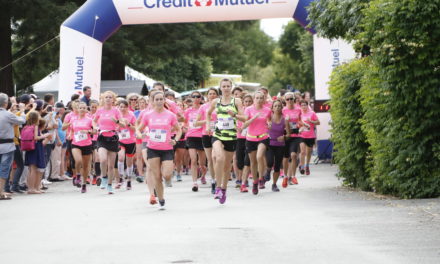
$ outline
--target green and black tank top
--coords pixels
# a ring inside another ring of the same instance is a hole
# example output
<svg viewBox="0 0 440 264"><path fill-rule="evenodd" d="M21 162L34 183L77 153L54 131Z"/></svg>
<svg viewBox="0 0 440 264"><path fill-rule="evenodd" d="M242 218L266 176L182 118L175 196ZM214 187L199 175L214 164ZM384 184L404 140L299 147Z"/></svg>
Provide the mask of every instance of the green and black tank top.
<svg viewBox="0 0 440 264"><path fill-rule="evenodd" d="M232 98L229 104L224 105L220 103L222 99L220 97L216 105L216 112L217 118L214 136L219 139L223 141L229 141L236 140L237 136L237 132L236 119L235 117L231 117L228 112L229 110L237 114L238 110L235 104L235 98Z"/></svg>

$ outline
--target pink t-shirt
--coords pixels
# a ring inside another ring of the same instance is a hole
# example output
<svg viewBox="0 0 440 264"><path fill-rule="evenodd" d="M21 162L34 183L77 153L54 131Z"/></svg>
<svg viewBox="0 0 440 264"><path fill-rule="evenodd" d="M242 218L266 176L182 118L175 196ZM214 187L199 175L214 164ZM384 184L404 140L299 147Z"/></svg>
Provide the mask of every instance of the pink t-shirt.
<svg viewBox="0 0 440 264"><path fill-rule="evenodd" d="M282 111L282 113L285 119L288 120L291 132L292 132L290 136L291 137L298 137L300 136L298 132L299 132L299 123L301 114L301 110L295 108L291 109L288 109L288 107L285 107Z"/></svg>
<svg viewBox="0 0 440 264"><path fill-rule="evenodd" d="M67 123L72 123L72 121L78 116L75 112L71 112L65 116L64 122ZM73 136L71 127L70 125L67 129L67 131L66 136L68 140L72 140L72 134Z"/></svg>
<svg viewBox="0 0 440 264"><path fill-rule="evenodd" d="M82 132L82 130L91 130L93 127L92 123L92 119L86 116L82 118L78 116L72 120L71 127L73 131L73 135L72 144L78 146L88 146L92 145L92 139L90 134L85 132Z"/></svg>
<svg viewBox="0 0 440 264"><path fill-rule="evenodd" d="M187 139L189 137L202 137L202 126L195 126L196 121L198 116L199 109L196 109L192 107L188 109L184 112L185 122L187 124L188 128L186 135Z"/></svg>
<svg viewBox="0 0 440 264"><path fill-rule="evenodd" d="M272 105L273 102L271 101L267 101L263 106L268 108L271 109Z"/></svg>
<svg viewBox="0 0 440 264"><path fill-rule="evenodd" d="M315 112L309 110L309 111L301 113L301 120L304 124L305 130L303 130L300 134L301 137L304 138L316 138L315 129L315 124L312 123L307 121L307 119L314 121L318 120L318 118ZM307 125L308 123L309 127Z"/></svg>
<svg viewBox="0 0 440 264"><path fill-rule="evenodd" d="M127 126L125 127L119 127L119 132L118 130L119 137L119 141L124 144L132 144L136 142L135 129L136 118L133 112L129 111L128 111L126 115L122 115L122 113L121 112L122 118L123 118L130 124L132 125L131 128Z"/></svg>
<svg viewBox="0 0 440 264"><path fill-rule="evenodd" d="M246 108L245 111L245 116L249 119L253 118L257 113L260 113L259 117L256 118L248 127L248 131L246 136L246 140L251 141L260 141L265 139L269 137L268 130L268 122L271 118L272 113L270 109L266 107L262 107L261 109L257 110L254 105L251 106ZM260 136L258 138L254 137L256 136Z"/></svg>
<svg viewBox="0 0 440 264"><path fill-rule="evenodd" d="M104 108L99 108L95 114L95 120L97 121L98 127L100 131L117 131L118 129L118 124L113 121L112 118L116 120L120 120L121 118L121 114L120 112L117 108L113 107L109 110L105 110ZM116 133L112 132L103 132L102 135L108 137L112 136Z"/></svg>
<svg viewBox="0 0 440 264"><path fill-rule="evenodd" d="M216 112L216 110L214 110L211 115L210 123L211 133L211 134L206 133L206 124L205 122L202 126L202 135L210 135L214 132L215 128L215 124L217 119ZM211 103L204 103L200 108L198 114L200 117L200 119L201 121L206 120L206 116L209 109L211 105Z"/></svg>
<svg viewBox="0 0 440 264"><path fill-rule="evenodd" d="M177 119L176 115L166 109L160 113L153 111L144 114L142 121L141 121L143 125L148 126L149 130L148 147L149 148L157 150L172 150L174 146L170 143L172 134L171 132L172 128L177 124Z"/></svg>
<svg viewBox="0 0 440 264"><path fill-rule="evenodd" d="M168 106L168 110L177 115L177 114L182 112L182 109L173 101L169 99L166 99L166 103Z"/></svg>

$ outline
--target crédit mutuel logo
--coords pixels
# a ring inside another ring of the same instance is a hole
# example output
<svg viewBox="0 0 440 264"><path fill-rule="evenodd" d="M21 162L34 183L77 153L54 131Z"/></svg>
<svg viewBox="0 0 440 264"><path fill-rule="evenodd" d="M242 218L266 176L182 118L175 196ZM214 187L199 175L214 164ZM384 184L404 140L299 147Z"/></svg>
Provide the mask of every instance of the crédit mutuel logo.
<svg viewBox="0 0 440 264"><path fill-rule="evenodd" d="M84 57L75 57L76 63L76 68L75 77L76 75L75 84L75 90L79 90L81 91L83 87L84 68Z"/></svg>
<svg viewBox="0 0 440 264"><path fill-rule="evenodd" d="M245 5L268 4L270 0L144 0L144 6L148 8L170 8L191 7L220 6L230 6Z"/></svg>

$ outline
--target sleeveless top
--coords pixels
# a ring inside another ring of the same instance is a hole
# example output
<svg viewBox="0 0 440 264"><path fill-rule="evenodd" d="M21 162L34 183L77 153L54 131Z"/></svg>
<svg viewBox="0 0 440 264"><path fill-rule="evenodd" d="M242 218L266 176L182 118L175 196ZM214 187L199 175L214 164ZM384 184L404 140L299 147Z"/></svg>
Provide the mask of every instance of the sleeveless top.
<svg viewBox="0 0 440 264"><path fill-rule="evenodd" d="M232 98L229 104L223 105L221 102L222 98L220 97L216 106L217 119L216 124L214 136L220 140L225 141L229 141L236 140L237 136L237 131L236 118L229 115L228 111L231 111L236 114L239 112L235 104L235 98Z"/></svg>
<svg viewBox="0 0 440 264"><path fill-rule="evenodd" d="M285 121L284 117L281 117L281 119L279 123L274 123L276 122L272 121L271 129L269 130L270 140L270 146L284 146L285 144L285 142L280 142L277 140L279 136L283 136L285 133Z"/></svg>

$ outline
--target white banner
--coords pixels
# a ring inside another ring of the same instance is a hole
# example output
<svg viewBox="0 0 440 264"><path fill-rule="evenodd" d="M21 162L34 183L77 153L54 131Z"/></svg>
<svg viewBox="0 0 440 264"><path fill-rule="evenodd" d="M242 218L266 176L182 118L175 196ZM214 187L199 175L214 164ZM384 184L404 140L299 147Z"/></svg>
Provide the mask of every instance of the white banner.
<svg viewBox="0 0 440 264"><path fill-rule="evenodd" d="M59 93L58 98L65 103L69 102L72 95L76 93L83 95L83 86L90 86L92 89L92 98L98 99L100 91L101 69L102 43L97 40L72 29L62 26L60 34L60 74Z"/></svg>
<svg viewBox="0 0 440 264"><path fill-rule="evenodd" d="M336 40L330 41L329 39L321 38L314 34L314 62L315 84L315 100L326 100L330 99L328 88L328 81L333 69L339 65L352 59L355 58L356 55L354 50L350 44L343 40Z"/></svg>
<svg viewBox="0 0 440 264"><path fill-rule="evenodd" d="M115 0L113 1L123 25L124 24L174 23L191 22L226 21L237 20L251 20L267 18L291 18L293 15L298 4L298 0L131 0L119 1Z"/></svg>

